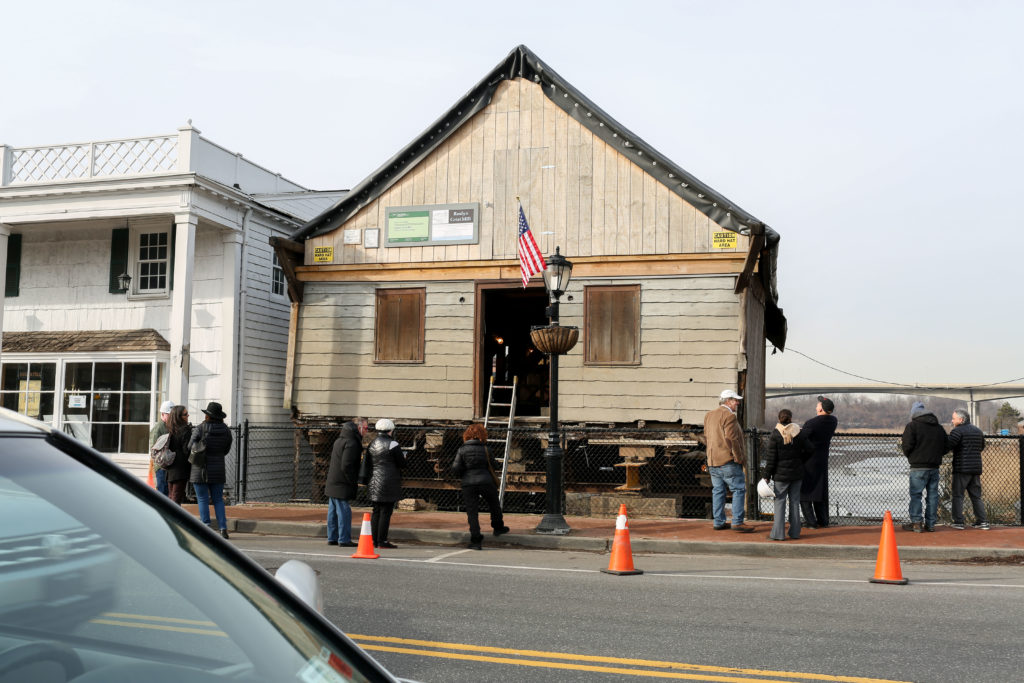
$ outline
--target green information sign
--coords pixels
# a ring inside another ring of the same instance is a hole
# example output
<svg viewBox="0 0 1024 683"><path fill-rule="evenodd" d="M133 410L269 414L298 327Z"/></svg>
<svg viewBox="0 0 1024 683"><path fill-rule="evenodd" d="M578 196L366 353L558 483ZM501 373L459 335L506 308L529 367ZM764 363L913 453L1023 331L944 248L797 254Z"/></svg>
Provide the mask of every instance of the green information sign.
<svg viewBox="0 0 1024 683"><path fill-rule="evenodd" d="M430 211L388 211L387 218L388 241L393 242L424 242L429 241Z"/></svg>

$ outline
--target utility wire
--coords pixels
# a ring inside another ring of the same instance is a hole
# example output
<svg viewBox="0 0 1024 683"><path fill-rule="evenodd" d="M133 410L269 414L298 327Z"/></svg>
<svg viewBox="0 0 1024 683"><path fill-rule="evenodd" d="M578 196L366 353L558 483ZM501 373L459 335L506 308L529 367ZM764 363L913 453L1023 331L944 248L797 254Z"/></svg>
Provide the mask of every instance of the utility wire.
<svg viewBox="0 0 1024 683"><path fill-rule="evenodd" d="M784 351L789 351L797 354L817 364L845 375L872 382L910 388L919 388L919 385L914 385L870 378L843 370L818 360L798 350L788 346ZM971 389L988 387L1017 382L1024 381L1024 377L986 384L974 385L961 388ZM773 355L776 349L773 346Z"/></svg>

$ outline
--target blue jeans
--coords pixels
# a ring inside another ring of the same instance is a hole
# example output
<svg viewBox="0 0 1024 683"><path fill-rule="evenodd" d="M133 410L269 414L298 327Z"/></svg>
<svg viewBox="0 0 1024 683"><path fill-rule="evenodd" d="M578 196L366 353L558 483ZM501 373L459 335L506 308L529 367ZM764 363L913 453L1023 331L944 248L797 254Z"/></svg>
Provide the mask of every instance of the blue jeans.
<svg viewBox="0 0 1024 683"><path fill-rule="evenodd" d="M715 526L722 526L726 523L725 511L726 485L732 492L732 522L733 526L743 524L744 520L745 490L746 491L743 469L739 463L730 462L718 467L709 467L712 484L712 507Z"/></svg>
<svg viewBox="0 0 1024 683"><path fill-rule="evenodd" d="M789 482L782 482L775 480L773 484L773 490L775 494L774 507L774 523L768 538L782 541L785 537L785 529L787 500L789 505L789 536L794 539L799 538L801 532L800 503L801 480Z"/></svg>
<svg viewBox="0 0 1024 683"><path fill-rule="evenodd" d="M348 501L332 497L328 497L327 529L327 541L332 542L351 543L352 511Z"/></svg>
<svg viewBox="0 0 1024 683"><path fill-rule="evenodd" d="M167 471L159 467L154 467L156 489L161 493L169 496L169 488L167 480Z"/></svg>
<svg viewBox="0 0 1024 683"><path fill-rule="evenodd" d="M935 525L937 517L939 468L932 469L914 470L909 471L909 491L910 497L909 512L912 523L922 523L922 491L927 491L926 507L923 520L925 525L931 527Z"/></svg>
<svg viewBox="0 0 1024 683"><path fill-rule="evenodd" d="M225 509L223 498L223 484L193 483L197 501L200 520L203 524L210 524L209 505L212 499L216 517L220 530L226 530L227 528Z"/></svg>

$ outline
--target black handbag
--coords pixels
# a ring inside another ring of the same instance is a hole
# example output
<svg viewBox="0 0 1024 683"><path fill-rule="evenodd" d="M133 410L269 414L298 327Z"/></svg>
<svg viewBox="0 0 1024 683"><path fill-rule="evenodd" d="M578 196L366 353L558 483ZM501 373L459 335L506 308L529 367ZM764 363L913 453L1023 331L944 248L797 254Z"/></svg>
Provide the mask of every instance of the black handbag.
<svg viewBox="0 0 1024 683"><path fill-rule="evenodd" d="M207 425L204 423L199 426L200 438L192 440L190 446L189 461L193 466L203 468L206 464L206 439L208 432Z"/></svg>

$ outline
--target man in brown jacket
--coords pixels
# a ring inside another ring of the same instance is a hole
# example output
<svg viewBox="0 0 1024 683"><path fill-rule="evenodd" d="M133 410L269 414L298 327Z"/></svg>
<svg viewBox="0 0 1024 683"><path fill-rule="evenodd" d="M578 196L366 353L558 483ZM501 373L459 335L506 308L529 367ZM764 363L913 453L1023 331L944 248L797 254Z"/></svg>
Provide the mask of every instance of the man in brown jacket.
<svg viewBox="0 0 1024 683"><path fill-rule="evenodd" d="M742 533L754 531L753 527L744 524L745 498L745 480L743 466L745 459L745 450L743 436L736 413L742 397L732 390L726 390L720 393L719 407L707 413L704 419L704 433L708 462L708 467L712 482L712 505L715 531L729 529L730 525L726 520L725 511L726 487L732 491L732 529Z"/></svg>

